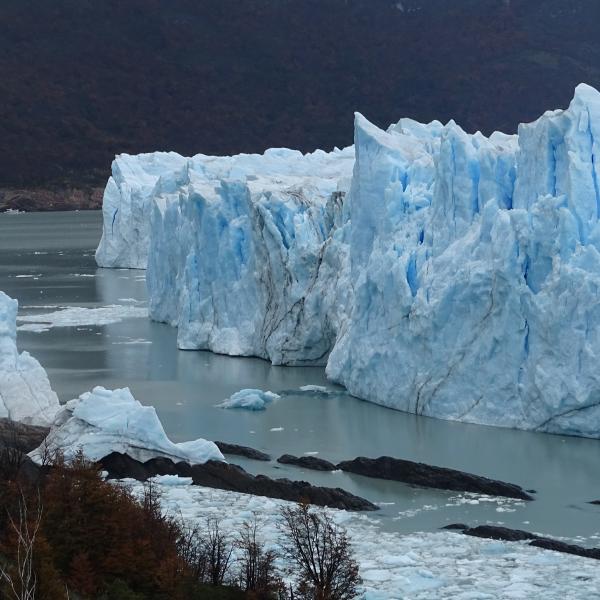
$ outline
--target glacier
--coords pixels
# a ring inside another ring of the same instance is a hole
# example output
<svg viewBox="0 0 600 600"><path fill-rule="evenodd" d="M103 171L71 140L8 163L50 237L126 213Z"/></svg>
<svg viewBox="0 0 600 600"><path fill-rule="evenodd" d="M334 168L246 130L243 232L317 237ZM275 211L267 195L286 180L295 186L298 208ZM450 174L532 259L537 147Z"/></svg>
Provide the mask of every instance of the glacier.
<svg viewBox="0 0 600 600"><path fill-rule="evenodd" d="M153 407L143 405L135 399L128 388L109 390L99 386L64 404L56 416L49 434L43 444L28 455L38 464L60 452L67 461L74 459L80 451L88 460L97 461L113 452L122 453L142 462L158 457L165 457L176 462L185 461L194 464L204 463L210 460L225 461L224 457L214 443L203 439L175 444L169 440Z"/></svg>
<svg viewBox="0 0 600 600"><path fill-rule="evenodd" d="M548 111L533 123L520 125L517 135L466 133L454 122L421 124L406 118L384 130L356 114L353 148L307 154L275 148L262 155L211 158L202 155L157 167L163 154L154 155L156 182L139 176L149 156L128 157L130 180L121 182L119 195L113 189L124 170L121 166L107 186L104 237L116 195L125 206L120 213L143 214L144 223L132 221L136 234L120 241L146 263L151 318L178 327L178 347L261 358L283 365L321 364L332 381L342 384L353 395L400 410L436 418L600 438L600 378L597 367L600 350L600 93L582 83L567 110ZM129 257L113 245L115 265L128 266Z"/></svg>
<svg viewBox="0 0 600 600"><path fill-rule="evenodd" d="M16 342L16 322L18 307L18 302L0 290L0 418L5 418L33 425L47 426L51 424L60 408L58 397L52 389L46 372L39 362L27 352L18 353Z"/></svg>

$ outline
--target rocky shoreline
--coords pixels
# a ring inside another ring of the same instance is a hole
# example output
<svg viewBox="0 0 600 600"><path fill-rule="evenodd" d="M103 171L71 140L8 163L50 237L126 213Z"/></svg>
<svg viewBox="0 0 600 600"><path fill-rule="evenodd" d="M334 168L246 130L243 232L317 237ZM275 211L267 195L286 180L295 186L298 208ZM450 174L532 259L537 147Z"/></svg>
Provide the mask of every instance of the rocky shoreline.
<svg viewBox="0 0 600 600"><path fill-rule="evenodd" d="M463 524L452 524L442 528L442 529L459 531L465 535L489 539L513 542L524 541L528 541L529 545L549 550L600 560L600 548L587 548L573 544L569 544L558 540L538 535L522 530L490 525L482 525L474 527L469 527Z"/></svg>
<svg viewBox="0 0 600 600"><path fill-rule="evenodd" d="M237 465L218 461L209 461L203 464L191 465L185 462L176 463L166 458L156 458L142 463L131 458L127 455L114 452L99 461L108 474L108 479L118 479L131 478L141 481L160 475L173 475L192 478L193 484L208 487L297 502L307 502L315 505L353 511L373 511L379 508L369 501L338 488L316 486L304 481L294 481L287 479L272 479L264 475L253 476Z"/></svg>
<svg viewBox="0 0 600 600"><path fill-rule="evenodd" d="M80 210L98 210L102 209L103 187L84 187L78 188L65 187L61 188L33 188L29 189L17 188L0 188L0 213L8 211L33 212Z"/></svg>

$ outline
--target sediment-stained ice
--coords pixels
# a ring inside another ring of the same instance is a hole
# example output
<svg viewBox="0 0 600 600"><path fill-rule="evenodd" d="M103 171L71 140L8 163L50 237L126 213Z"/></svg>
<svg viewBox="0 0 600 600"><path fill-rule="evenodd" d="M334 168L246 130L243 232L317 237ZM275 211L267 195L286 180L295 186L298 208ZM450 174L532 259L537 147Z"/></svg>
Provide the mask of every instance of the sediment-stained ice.
<svg viewBox="0 0 600 600"><path fill-rule="evenodd" d="M16 342L16 321L18 306L18 302L0 291L0 418L7 418L29 424L46 426L51 423L60 407L58 397L51 388L47 373L37 360L27 352L18 353Z"/></svg>

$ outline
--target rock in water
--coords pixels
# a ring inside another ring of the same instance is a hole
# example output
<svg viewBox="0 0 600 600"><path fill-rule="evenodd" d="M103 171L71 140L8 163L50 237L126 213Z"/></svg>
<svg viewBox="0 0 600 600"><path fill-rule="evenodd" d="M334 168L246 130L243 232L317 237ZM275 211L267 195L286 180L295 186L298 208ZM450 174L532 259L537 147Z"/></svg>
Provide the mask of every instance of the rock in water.
<svg viewBox="0 0 600 600"><path fill-rule="evenodd" d="M250 447L218 441L214 441L215 444L223 454L243 456L250 459L262 461L270 461L271 457L265 453Z"/></svg>
<svg viewBox="0 0 600 600"><path fill-rule="evenodd" d="M112 453L99 461L108 472L110 478L133 478L143 481L157 475L175 475L192 478L194 484L204 486L297 502L305 501L317 505L353 511L369 511L378 510L377 506L366 500L338 488L330 488L314 486L307 482L284 479L272 479L263 475L252 476L239 466L217 461L209 461L200 465L192 465L163 458L152 459L143 463L135 460L124 454Z"/></svg>
<svg viewBox="0 0 600 600"><path fill-rule="evenodd" d="M40 426L47 426L52 423L60 407L58 398L51 388L46 372L39 362L27 352L18 353L16 342L16 319L18 307L17 301L12 299L0 290L0 418L6 418L28 424Z"/></svg>
<svg viewBox="0 0 600 600"><path fill-rule="evenodd" d="M532 500L534 499L519 486L452 469L438 467L390 457L385 456L375 459L360 457L350 461L344 461L338 464L337 469L369 477L397 481L423 487L475 493L514 498L524 500Z"/></svg>
<svg viewBox="0 0 600 600"><path fill-rule="evenodd" d="M457 528L455 529L463 529L462 533L466 535L490 539L508 541L513 542L529 540L529 545L559 552L600 560L600 548L586 548L581 546L570 544L557 540L541 536L525 531L496 526L486 525L483 525L471 528L464 526L456 527L452 526L448 526L443 529Z"/></svg>
<svg viewBox="0 0 600 600"><path fill-rule="evenodd" d="M336 465L326 460L313 456L307 456L297 457L289 454L285 454L276 460L278 463L295 465L301 467L313 470L322 471L332 471L337 469Z"/></svg>

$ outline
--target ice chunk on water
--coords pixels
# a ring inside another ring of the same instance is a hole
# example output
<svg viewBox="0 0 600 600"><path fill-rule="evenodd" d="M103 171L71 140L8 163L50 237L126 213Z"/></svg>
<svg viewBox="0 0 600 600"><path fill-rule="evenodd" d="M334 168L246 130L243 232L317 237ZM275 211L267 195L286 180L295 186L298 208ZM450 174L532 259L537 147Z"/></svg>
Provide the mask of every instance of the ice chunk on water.
<svg viewBox="0 0 600 600"><path fill-rule="evenodd" d="M87 459L98 460L113 452L123 453L143 462L156 457L164 457L177 461L184 461L194 464L203 463L209 460L224 460L223 456L214 443L203 439L176 444L170 441L166 435L154 408L150 406L144 406L134 398L128 388L109 390L99 386L67 403L57 416L49 435L43 444L29 455L39 463L47 453L62 452L66 459L71 459L81 450Z"/></svg>
<svg viewBox="0 0 600 600"><path fill-rule="evenodd" d="M280 396L270 391L263 391L259 389L244 389L235 393L229 398L216 406L221 408L232 409L243 409L255 411L264 410L272 402L280 398Z"/></svg>

